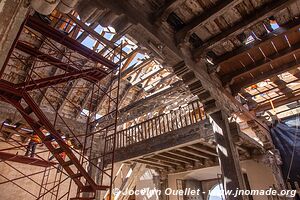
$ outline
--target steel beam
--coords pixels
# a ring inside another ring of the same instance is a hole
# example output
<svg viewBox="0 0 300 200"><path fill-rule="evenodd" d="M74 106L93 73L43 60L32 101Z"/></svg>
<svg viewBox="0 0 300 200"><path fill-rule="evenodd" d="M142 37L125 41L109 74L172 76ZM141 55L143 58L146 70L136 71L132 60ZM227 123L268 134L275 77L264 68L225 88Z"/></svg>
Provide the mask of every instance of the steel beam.
<svg viewBox="0 0 300 200"><path fill-rule="evenodd" d="M52 162L50 162L43 160L35 158L28 157L26 156L18 155L10 153L4 152L0 152L0 159L5 161L16 162L26 164L37 166L44 167L49 167L54 165L58 163Z"/></svg>
<svg viewBox="0 0 300 200"><path fill-rule="evenodd" d="M59 75L39 79L21 83L16 85L16 88L19 89L25 90L27 91L55 85L77 79L89 76L94 76L98 75L98 80L101 80L104 76L105 78L106 74L99 74L99 72L97 69L91 68L90 69L82 70L78 70L74 72L71 72Z"/></svg>
<svg viewBox="0 0 300 200"><path fill-rule="evenodd" d="M16 46L17 49L32 56L37 57L37 58L46 62L56 67L66 71L69 72L80 72L80 70L74 67L69 64L62 62L58 59L49 55L48 55L29 45L19 41ZM99 78L99 74L97 73L90 73L88 77L84 78L88 81L92 82L96 82L100 80ZM107 75L107 72L104 71L99 68L93 68L96 70L106 75ZM103 78L102 75L101 78Z"/></svg>
<svg viewBox="0 0 300 200"><path fill-rule="evenodd" d="M116 69L117 67L118 66L114 63L103 57L102 55L98 54L92 50L75 40L68 36L67 34L60 31L52 27L36 18L31 16L32 17L29 17L26 23L26 26L40 33L44 36L53 40L77 52L87 58L98 63L100 63L105 66L111 69Z"/></svg>

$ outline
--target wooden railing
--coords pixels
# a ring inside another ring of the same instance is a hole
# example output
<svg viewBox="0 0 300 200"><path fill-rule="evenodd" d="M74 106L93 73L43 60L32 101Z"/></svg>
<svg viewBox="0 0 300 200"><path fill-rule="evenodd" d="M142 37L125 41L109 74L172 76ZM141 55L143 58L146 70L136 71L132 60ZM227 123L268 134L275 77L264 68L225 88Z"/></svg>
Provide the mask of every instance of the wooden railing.
<svg viewBox="0 0 300 200"><path fill-rule="evenodd" d="M205 113L203 108L197 100L185 106L174 110L173 110L168 113L162 114L135 125L126 129L119 131L116 136L116 149L124 147L158 136L171 131L177 130L182 128L196 123L202 120L206 119Z"/></svg>

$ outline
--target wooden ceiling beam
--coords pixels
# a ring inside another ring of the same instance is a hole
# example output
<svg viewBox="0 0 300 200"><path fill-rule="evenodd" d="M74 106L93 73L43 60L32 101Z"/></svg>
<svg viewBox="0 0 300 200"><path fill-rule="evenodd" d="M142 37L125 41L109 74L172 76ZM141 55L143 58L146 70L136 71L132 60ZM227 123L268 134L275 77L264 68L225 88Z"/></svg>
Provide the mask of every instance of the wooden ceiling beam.
<svg viewBox="0 0 300 200"><path fill-rule="evenodd" d="M204 162L204 158L203 157L195 156L191 154L177 150L170 150L172 151L168 151L168 153L178 156L178 157L182 157L186 159L192 160L198 162L200 161Z"/></svg>
<svg viewBox="0 0 300 200"><path fill-rule="evenodd" d="M179 148L178 150L186 153L191 154L195 156L196 156L206 159L210 159L214 157L210 155L202 152L202 151L194 149L190 147L181 147L183 148Z"/></svg>
<svg viewBox="0 0 300 200"><path fill-rule="evenodd" d="M76 38L77 41L81 43L82 42L88 37L89 33L90 32L84 31ZM89 25L89 29L95 29L99 24L98 22L94 22Z"/></svg>
<svg viewBox="0 0 300 200"><path fill-rule="evenodd" d="M163 66L162 68L159 69L153 73L150 74L144 78L143 78L139 81L133 84L133 86L137 85L144 82L145 81L152 78L153 77L164 70Z"/></svg>
<svg viewBox="0 0 300 200"><path fill-rule="evenodd" d="M202 152L213 156L218 156L218 155L215 148L211 148L202 144L197 143L197 144L190 145L189 147Z"/></svg>
<svg viewBox="0 0 300 200"><path fill-rule="evenodd" d="M204 52L210 50L208 49L214 46L214 45L222 43L230 37L237 35L243 32L247 29L253 26L263 20L273 15L278 11L282 9L287 7L287 5L295 1L296 0L277 0L265 4L248 15L243 17L244 18L234 25L209 39L203 44L202 44L200 48L195 49L194 54L193 52L193 57L197 59L197 58L201 57Z"/></svg>
<svg viewBox="0 0 300 200"><path fill-rule="evenodd" d="M141 158L139 159L153 164L155 164L153 165L158 164L164 166L167 168L175 169L176 167L176 165L161 161L161 160L150 158Z"/></svg>
<svg viewBox="0 0 300 200"><path fill-rule="evenodd" d="M176 161L187 164L193 164L194 162L193 160L187 159L183 157L180 157L168 152L165 152L157 154L158 156L162 157Z"/></svg>
<svg viewBox="0 0 300 200"><path fill-rule="evenodd" d="M254 99L253 101L252 95L245 90L246 89L241 89L240 93L243 98L247 101L247 104L249 108L249 110L252 110L257 107L258 104L257 103Z"/></svg>
<svg viewBox="0 0 300 200"><path fill-rule="evenodd" d="M163 169L161 170L166 170L169 168L167 166L159 164L159 163L152 162L146 161L142 159L138 159L133 161L144 164L155 167L156 168Z"/></svg>
<svg viewBox="0 0 300 200"><path fill-rule="evenodd" d="M141 63L139 64L126 69L122 72L121 73L121 77L122 79L126 78L131 75L131 74L136 72L140 70L144 67L151 63L154 60L150 58L146 60L145 60Z"/></svg>
<svg viewBox="0 0 300 200"><path fill-rule="evenodd" d="M252 79L242 80L241 82L232 84L230 87L231 91L234 95L238 93L242 88L245 88L250 86L254 84L265 80L277 75L281 74L285 72L296 68L300 66L299 65L297 61L293 61L291 62L283 65L279 67L277 67L267 71L266 73L262 73L258 75L254 75L256 76Z"/></svg>
<svg viewBox="0 0 300 200"><path fill-rule="evenodd" d="M133 60L138 53L139 51L138 47L137 49L133 50L129 56L126 60L125 62L121 67L121 71L124 71L126 68L127 70L127 68Z"/></svg>
<svg viewBox="0 0 300 200"><path fill-rule="evenodd" d="M277 76L273 76L275 77L271 77L270 79L276 86L277 84L278 89L286 96L289 97L287 96L292 96L293 90L290 88L286 86L288 84L283 80L281 79Z"/></svg>
<svg viewBox="0 0 300 200"><path fill-rule="evenodd" d="M172 73L170 73L170 74L160 79L159 82L156 83L154 87L147 91L148 93L152 93L156 91L158 89L159 89L160 86L165 83L165 81L169 80L173 80L172 79L175 75ZM168 83L167 85L169 85Z"/></svg>
<svg viewBox="0 0 300 200"><path fill-rule="evenodd" d="M159 155L155 155L154 157L153 155L153 158L161 160L165 162L166 162L179 166L185 166L186 163L179 160L174 160L174 159Z"/></svg>
<svg viewBox="0 0 300 200"><path fill-rule="evenodd" d="M268 34L266 34L258 39L260 39L261 40L256 40L251 43L246 45L242 45L241 47L237 48L234 50L226 53L212 60L215 65L219 65L228 60L233 58L254 48L258 48L258 47L266 44L271 42L274 38L279 37L285 37L283 36L294 32L299 32L300 24L300 17L299 19L295 19L295 20L282 25L277 29Z"/></svg>
<svg viewBox="0 0 300 200"><path fill-rule="evenodd" d="M203 26L204 25L210 21L225 13L227 10L242 1L240 0L222 0L220 2L208 9L203 9L205 10L203 13L196 17L190 22L186 25L180 30L176 33L176 38L178 42L187 41L188 37L199 27Z"/></svg>
<svg viewBox="0 0 300 200"><path fill-rule="evenodd" d="M251 64L244 67L238 69L229 74L224 76L221 78L223 83L234 82L234 80L239 78L244 75L253 72L251 71L256 71L260 69L262 67L277 61L278 60L280 60L285 57L293 54L299 51L300 47L300 42L297 43L291 47L285 49L271 55L269 55L265 58L258 61L256 61Z"/></svg>
<svg viewBox="0 0 300 200"><path fill-rule="evenodd" d="M165 21L166 21L169 15L174 11L182 4L187 0L168 0L170 1L166 1L166 2L162 7L162 8L157 11L154 15L156 19L156 21L160 22Z"/></svg>
<svg viewBox="0 0 300 200"><path fill-rule="evenodd" d="M275 108L281 106L285 105L292 102L300 100L300 94L298 94L291 97L287 97L285 96L281 98L277 99L273 101L272 100L272 104L273 104ZM258 106L255 110L256 112L260 112L272 109L272 106L270 102L268 102Z"/></svg>

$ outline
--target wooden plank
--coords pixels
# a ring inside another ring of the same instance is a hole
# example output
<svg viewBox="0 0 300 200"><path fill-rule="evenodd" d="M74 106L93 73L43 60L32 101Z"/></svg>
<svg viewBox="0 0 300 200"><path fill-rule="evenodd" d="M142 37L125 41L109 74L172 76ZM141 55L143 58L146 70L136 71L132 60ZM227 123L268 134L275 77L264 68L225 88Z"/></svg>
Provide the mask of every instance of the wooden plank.
<svg viewBox="0 0 300 200"><path fill-rule="evenodd" d="M161 9L157 11L158 12L154 14L156 17L156 21L163 22L161 21L166 21L169 15L175 10L182 4L187 0L170 0L166 2Z"/></svg>
<svg viewBox="0 0 300 200"><path fill-rule="evenodd" d="M184 166L185 163L178 161L172 159L157 155L150 157L151 158L156 159L163 162L172 164L178 166Z"/></svg>
<svg viewBox="0 0 300 200"><path fill-rule="evenodd" d="M242 82L232 84L230 87L233 94L237 94L242 88L245 88L259 82L270 78L274 76L278 75L295 68L299 67L299 65L297 61L293 61L289 63L272 69L265 73L260 73L262 74L257 75L252 79L243 80Z"/></svg>
<svg viewBox="0 0 300 200"><path fill-rule="evenodd" d="M76 17L70 14L64 14L65 17L69 18L77 24L85 31L89 34L94 37L98 40L100 41L107 46L113 49L116 48L116 47L113 42L110 41L105 38L98 33L94 30L98 25L95 27L95 25L88 26L83 22Z"/></svg>
<svg viewBox="0 0 300 200"><path fill-rule="evenodd" d="M184 152L177 150L172 150L167 152L175 155L179 157L182 157L188 159L194 160L195 162L199 162L199 161L203 163L204 163L204 161L205 159L201 157L197 156Z"/></svg>
<svg viewBox="0 0 300 200"><path fill-rule="evenodd" d="M212 60L215 65L219 65L226 61L227 61L236 57L243 53L245 53L250 50L254 48L258 48L258 47L266 44L271 42L274 38L279 37L285 37L283 36L294 32L299 32L300 24L300 18L282 25L277 29L268 34L264 34L266 35L260 37L260 40L256 40L253 42L247 45L242 45L242 46L224 54Z"/></svg>
<svg viewBox="0 0 300 200"><path fill-rule="evenodd" d="M216 45L216 44L223 43L229 37L240 34L241 33L245 30L251 27L257 23L271 16L280 10L287 7L287 5L295 1L296 0L277 0L263 5L252 13L242 19L235 25L225 30L224 30L219 34L207 40L207 41L194 51L194 57L197 58L201 57L202 54L210 48Z"/></svg>
<svg viewBox="0 0 300 200"><path fill-rule="evenodd" d="M213 156L218 156L218 155L215 148L211 148L202 144L198 143L196 144L190 145L189 147L205 153Z"/></svg>
<svg viewBox="0 0 300 200"><path fill-rule="evenodd" d="M277 99L273 101L272 102L275 108L280 106L285 105L294 101L296 101L300 100L300 94L298 94L292 97L287 97L285 96L281 98ZM268 102L258 106L255 110L256 112L260 112L268 110L271 110L272 108L272 106L270 102Z"/></svg>
<svg viewBox="0 0 300 200"><path fill-rule="evenodd" d="M188 146L187 147L183 147L178 149L178 150L186 153L191 154L195 156L196 156L207 159L212 159L215 157L208 154L201 152L203 151L197 150Z"/></svg>
<svg viewBox="0 0 300 200"><path fill-rule="evenodd" d="M246 74L253 72L251 71L256 71L260 69L262 67L282 59L283 58L290 55L294 54L299 51L300 47L300 42L296 43L298 44L293 45L293 46L280 51L271 55L268 55L267 58L261 59L263 60L256 61L252 64L241 68L229 74L222 77L222 82L225 83L232 81L239 78Z"/></svg>
<svg viewBox="0 0 300 200"><path fill-rule="evenodd" d="M140 158L140 160L142 160L156 164L156 163L161 165L166 166L166 167L175 169L178 165L181 165L177 163L176 164L172 163L171 163L167 161L162 160L151 157L149 158Z"/></svg>
<svg viewBox="0 0 300 200"><path fill-rule="evenodd" d="M215 5L213 6L209 9L205 9L205 12L196 17L179 31L176 34L177 41L182 42L187 40L188 36L190 36L197 28L202 26L209 22L210 21L225 13L229 9L237 4L241 2L241 0L222 0Z"/></svg>
<svg viewBox="0 0 300 200"><path fill-rule="evenodd" d="M160 156L175 160L177 160L177 161L192 165L193 165L194 161L195 160L179 156L169 151L170 152L164 152L157 154Z"/></svg>
<svg viewBox="0 0 300 200"><path fill-rule="evenodd" d="M149 165L154 167L157 168L165 170L167 170L168 167L164 165L158 164L160 163L152 162L140 159L137 159L133 161L137 162Z"/></svg>

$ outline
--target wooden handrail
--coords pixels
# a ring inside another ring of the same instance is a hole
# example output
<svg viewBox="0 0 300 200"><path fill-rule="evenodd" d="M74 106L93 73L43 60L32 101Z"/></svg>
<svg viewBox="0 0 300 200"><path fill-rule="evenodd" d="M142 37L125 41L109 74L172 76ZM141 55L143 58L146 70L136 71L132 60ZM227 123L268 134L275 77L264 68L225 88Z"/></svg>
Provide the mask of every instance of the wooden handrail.
<svg viewBox="0 0 300 200"><path fill-rule="evenodd" d="M140 123L123 130L119 131L116 135L116 149L118 149L136 143L170 132L196 123L207 118L204 112L203 106L201 106L199 101L194 101L183 107L179 107L179 108L175 110L171 110L169 113L165 113L146 120ZM106 140L110 140L110 136L108 136ZM111 136L111 140L113 139Z"/></svg>

